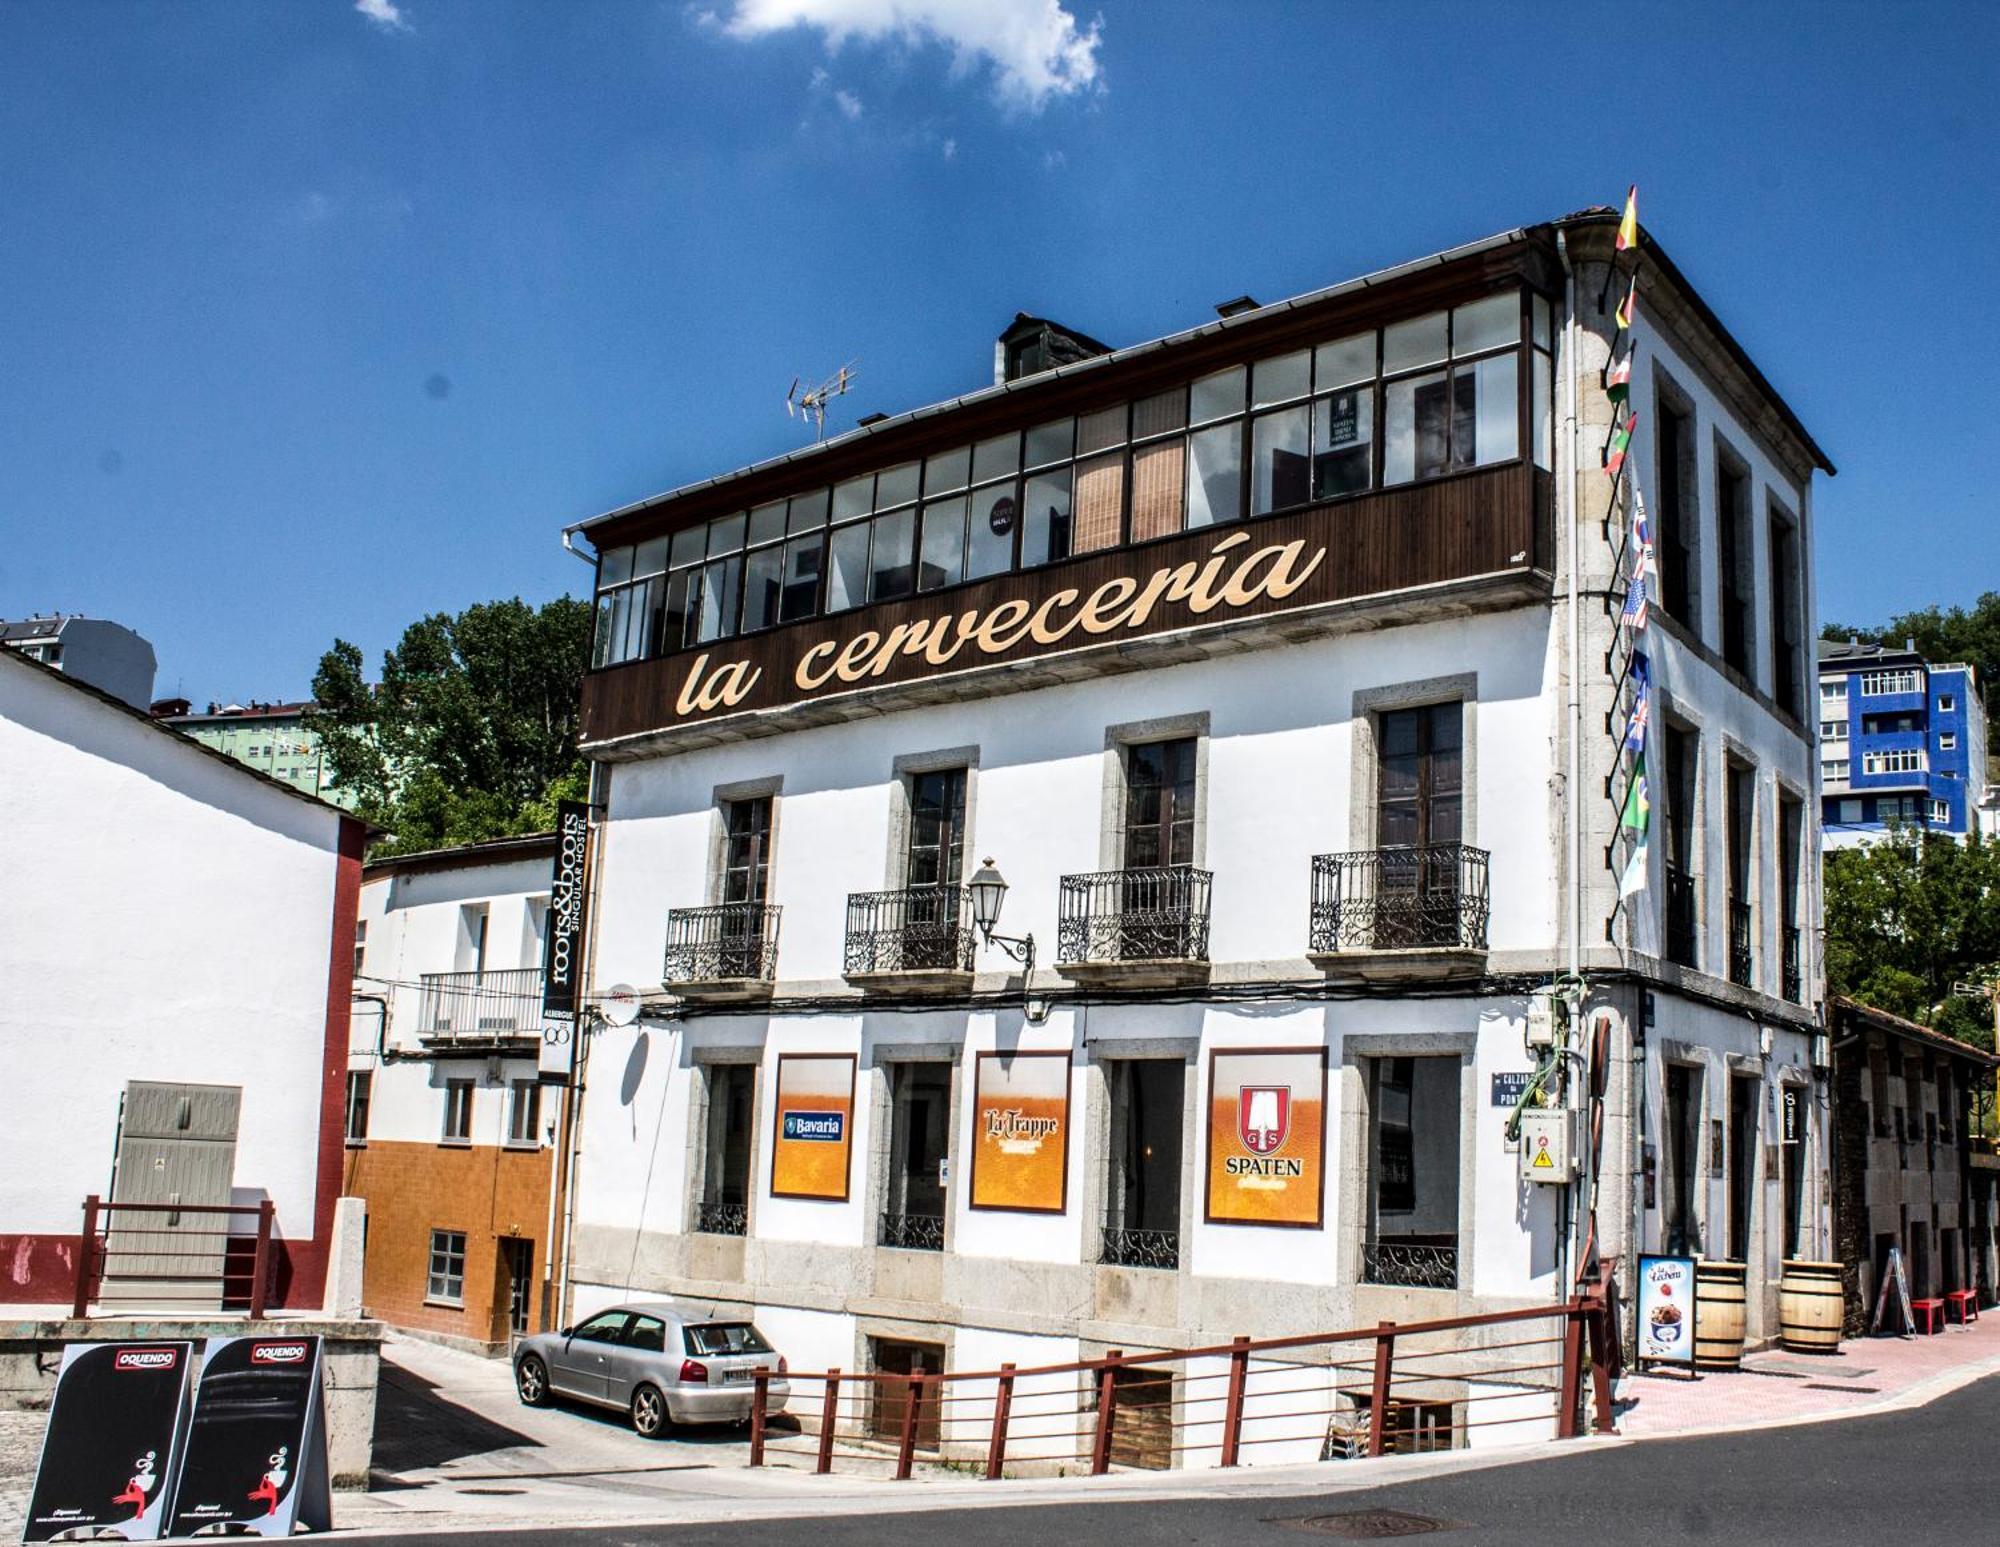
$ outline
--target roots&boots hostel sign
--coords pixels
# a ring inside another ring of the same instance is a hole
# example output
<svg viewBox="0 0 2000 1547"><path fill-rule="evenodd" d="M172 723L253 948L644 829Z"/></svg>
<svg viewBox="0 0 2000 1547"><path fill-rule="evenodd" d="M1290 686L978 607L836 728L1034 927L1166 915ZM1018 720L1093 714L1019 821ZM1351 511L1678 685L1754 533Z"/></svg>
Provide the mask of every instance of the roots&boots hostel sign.
<svg viewBox="0 0 2000 1547"><path fill-rule="evenodd" d="M199 1388L189 1409L192 1343L73 1344L66 1347L23 1539L31 1542L111 1533L127 1541L225 1532L289 1537L299 1525L320 1533L331 1529L330 1486L319 1337L221 1337L208 1342Z"/></svg>
<svg viewBox="0 0 2000 1547"><path fill-rule="evenodd" d="M581 1008L579 977L586 924L589 829L589 805L565 800L557 805L557 847L553 870L547 939L545 947L543 1015L572 1018Z"/></svg>

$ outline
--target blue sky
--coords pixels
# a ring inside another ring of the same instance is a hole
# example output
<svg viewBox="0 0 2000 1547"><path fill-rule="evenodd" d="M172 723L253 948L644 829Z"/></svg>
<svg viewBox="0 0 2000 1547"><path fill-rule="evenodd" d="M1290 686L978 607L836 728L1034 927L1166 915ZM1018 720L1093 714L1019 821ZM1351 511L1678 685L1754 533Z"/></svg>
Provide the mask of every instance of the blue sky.
<svg viewBox="0 0 2000 1547"><path fill-rule="evenodd" d="M1120 345L1199 323L1227 296L1273 299L1641 188L1643 216L1841 467L1819 490L1822 613L1852 622L1997 586L1985 451L2000 405L1982 341L1993 336L2000 142L1987 119L2000 8L1855 5L1600 6L1025 0L475 0L16 0L0 8L0 277L0 616L61 607L124 620L156 641L162 691L215 699L298 696L336 634L378 657L414 616L497 596L583 592L589 573L557 545L563 523L796 445L782 402L793 375L861 364L840 420L934 401L990 380L992 337L1019 309L1050 314ZM930 31L884 27L894 11L931 17Z"/></svg>

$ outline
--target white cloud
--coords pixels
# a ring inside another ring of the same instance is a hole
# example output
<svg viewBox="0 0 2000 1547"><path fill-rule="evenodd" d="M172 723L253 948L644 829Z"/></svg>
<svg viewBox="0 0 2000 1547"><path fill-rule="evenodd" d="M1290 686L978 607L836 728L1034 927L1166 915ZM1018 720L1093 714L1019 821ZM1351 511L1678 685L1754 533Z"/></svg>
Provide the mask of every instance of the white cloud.
<svg viewBox="0 0 2000 1547"><path fill-rule="evenodd" d="M958 146L955 138L946 138L943 142L941 148L943 158L948 161L956 159Z"/></svg>
<svg viewBox="0 0 2000 1547"><path fill-rule="evenodd" d="M918 43L937 42L952 50L955 73L967 72L984 63L994 71L997 94L1003 102L1039 111L1050 99L1085 92L1102 84L1099 62L1100 23L1094 20L1084 29L1060 0L736 0L724 26L729 35L749 41L798 26L822 31L831 50L849 41ZM359 0L365 10L371 3L393 8L389 0Z"/></svg>
<svg viewBox="0 0 2000 1547"><path fill-rule="evenodd" d="M1057 170L1067 165L1066 151L1058 148L1045 152L1043 163L1046 170Z"/></svg>
<svg viewBox="0 0 2000 1547"><path fill-rule="evenodd" d="M833 93L834 101L844 115L851 120L860 117L864 107L859 98L853 93L840 88Z"/></svg>
<svg viewBox="0 0 2000 1547"><path fill-rule="evenodd" d="M355 0L354 9L385 30L409 30L409 24L394 0Z"/></svg>

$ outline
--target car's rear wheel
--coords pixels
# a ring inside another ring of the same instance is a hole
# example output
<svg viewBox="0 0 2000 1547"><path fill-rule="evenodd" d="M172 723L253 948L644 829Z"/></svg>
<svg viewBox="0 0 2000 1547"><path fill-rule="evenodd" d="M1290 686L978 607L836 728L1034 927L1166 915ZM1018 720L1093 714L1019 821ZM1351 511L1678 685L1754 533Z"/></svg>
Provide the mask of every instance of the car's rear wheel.
<svg viewBox="0 0 2000 1547"><path fill-rule="evenodd" d="M641 1437L649 1439L662 1437L669 1425L669 1416L664 1395L656 1386L642 1385L635 1390L631 1405L631 1417L634 1429Z"/></svg>
<svg viewBox="0 0 2000 1547"><path fill-rule="evenodd" d="M549 1400L549 1386L547 1368L539 1356L530 1353L522 1357L516 1368L517 1393L521 1402L529 1406L546 1406Z"/></svg>

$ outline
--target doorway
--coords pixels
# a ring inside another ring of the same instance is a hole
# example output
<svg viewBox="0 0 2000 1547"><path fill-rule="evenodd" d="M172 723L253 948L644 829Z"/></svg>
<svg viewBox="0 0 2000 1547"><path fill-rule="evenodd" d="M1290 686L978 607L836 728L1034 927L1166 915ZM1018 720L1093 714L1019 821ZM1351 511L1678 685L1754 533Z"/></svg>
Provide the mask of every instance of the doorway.
<svg viewBox="0 0 2000 1547"><path fill-rule="evenodd" d="M872 1341L874 1369L880 1374L897 1376L930 1375L943 1371L945 1354L943 1345L875 1337ZM909 1386L900 1380L875 1381L869 1424L871 1437L899 1443L910 1399ZM915 1447L921 1450L936 1450L940 1441L938 1387L933 1383L922 1388L915 1424Z"/></svg>

